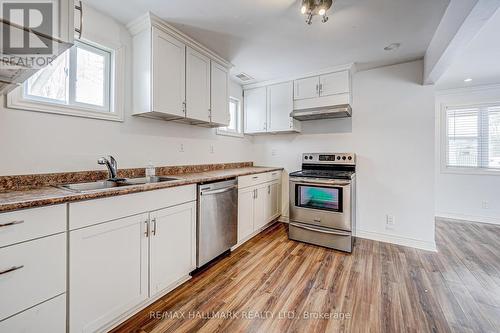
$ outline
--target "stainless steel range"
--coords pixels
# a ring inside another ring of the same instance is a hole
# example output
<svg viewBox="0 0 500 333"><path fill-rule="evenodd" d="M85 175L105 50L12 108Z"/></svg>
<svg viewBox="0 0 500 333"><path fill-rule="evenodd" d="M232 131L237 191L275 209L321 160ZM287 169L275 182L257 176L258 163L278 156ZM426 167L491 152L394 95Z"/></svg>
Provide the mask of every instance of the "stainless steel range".
<svg viewBox="0 0 500 333"><path fill-rule="evenodd" d="M290 213L289 238L294 240L301 241L347 252L352 252L353 240L353 232L355 228L355 206L356 202L355 189L355 154L347 153L307 153L302 155L302 170L290 174Z"/></svg>

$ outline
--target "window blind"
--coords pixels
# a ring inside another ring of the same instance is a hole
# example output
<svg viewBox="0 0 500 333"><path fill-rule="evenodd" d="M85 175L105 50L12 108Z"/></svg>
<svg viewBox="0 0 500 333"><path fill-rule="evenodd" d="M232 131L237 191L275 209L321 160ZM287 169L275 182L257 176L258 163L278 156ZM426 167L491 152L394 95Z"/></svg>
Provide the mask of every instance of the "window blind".
<svg viewBox="0 0 500 333"><path fill-rule="evenodd" d="M454 109L450 108L446 110L447 156L446 164L448 167L463 168L495 169L500 170L500 105L484 106Z"/></svg>

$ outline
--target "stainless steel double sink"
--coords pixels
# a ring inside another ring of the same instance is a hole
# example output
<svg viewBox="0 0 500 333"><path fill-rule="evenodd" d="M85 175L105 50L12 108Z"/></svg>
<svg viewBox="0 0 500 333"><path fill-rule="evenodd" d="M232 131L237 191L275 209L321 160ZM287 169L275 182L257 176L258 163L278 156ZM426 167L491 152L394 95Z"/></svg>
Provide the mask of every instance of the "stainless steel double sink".
<svg viewBox="0 0 500 333"><path fill-rule="evenodd" d="M134 178L124 179L108 180L93 182L83 183L67 184L56 186L59 188L79 193L84 192L115 188L125 187L129 186L151 184L160 183L179 180L177 178L165 177L144 177L142 178Z"/></svg>

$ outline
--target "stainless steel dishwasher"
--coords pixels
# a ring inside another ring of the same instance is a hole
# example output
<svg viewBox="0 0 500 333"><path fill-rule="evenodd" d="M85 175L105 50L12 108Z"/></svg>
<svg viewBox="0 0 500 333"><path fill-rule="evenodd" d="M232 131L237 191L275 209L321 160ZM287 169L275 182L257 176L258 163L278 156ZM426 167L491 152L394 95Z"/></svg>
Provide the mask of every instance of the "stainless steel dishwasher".
<svg viewBox="0 0 500 333"><path fill-rule="evenodd" d="M228 250L237 243L237 228L238 196L237 179L198 185L198 208L197 231L197 267L200 267Z"/></svg>

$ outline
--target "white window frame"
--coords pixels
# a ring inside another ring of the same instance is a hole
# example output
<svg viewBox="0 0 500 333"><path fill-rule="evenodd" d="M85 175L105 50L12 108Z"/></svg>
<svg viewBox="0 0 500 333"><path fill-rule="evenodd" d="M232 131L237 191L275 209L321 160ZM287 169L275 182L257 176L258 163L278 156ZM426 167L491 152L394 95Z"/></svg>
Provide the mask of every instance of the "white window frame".
<svg viewBox="0 0 500 333"><path fill-rule="evenodd" d="M441 108L440 123L439 129L441 134L440 137L441 144L440 145L440 155L441 173L461 174L470 175L496 175L500 176L500 169L481 167L462 167L448 166L448 151L449 147L448 132L448 123L447 114L448 110L456 110L477 109L481 110L490 107L495 107L500 106L500 102L496 103L487 103L465 104L455 105L457 104L443 104ZM483 118L485 113L480 111L478 117L478 126L479 134L478 141L480 142L485 139L481 136L482 132L480 128L484 123ZM484 158L481 154L481 148L478 146L478 159L480 164L484 162Z"/></svg>
<svg viewBox="0 0 500 333"><path fill-rule="evenodd" d="M124 121L124 81L125 61L124 47L108 41L98 40L98 38L92 38L92 41L88 39L82 39L78 42L81 47L90 46L92 51L95 52L95 48L102 50L103 54L109 53L109 79L109 84L104 85L110 89L105 93L105 107L101 107L82 103L76 103L69 105L58 102L50 99L38 98L31 96L26 98L26 83L17 88L7 95L7 107L18 110L39 112L79 117L122 122ZM70 67L70 77L75 77L75 72L76 68L74 65ZM69 96L70 101L74 101L74 96ZM74 48L69 52L77 52ZM69 59L76 59L74 56ZM68 84L74 84L74 81Z"/></svg>
<svg viewBox="0 0 500 333"><path fill-rule="evenodd" d="M237 130L236 131L229 129L226 127L218 128L217 130L217 134L219 135L236 137L240 137L240 138L244 137L243 128L243 110L242 99L231 96L229 99L230 103L232 101L234 101L238 103L237 115L238 114L236 125L237 126Z"/></svg>

